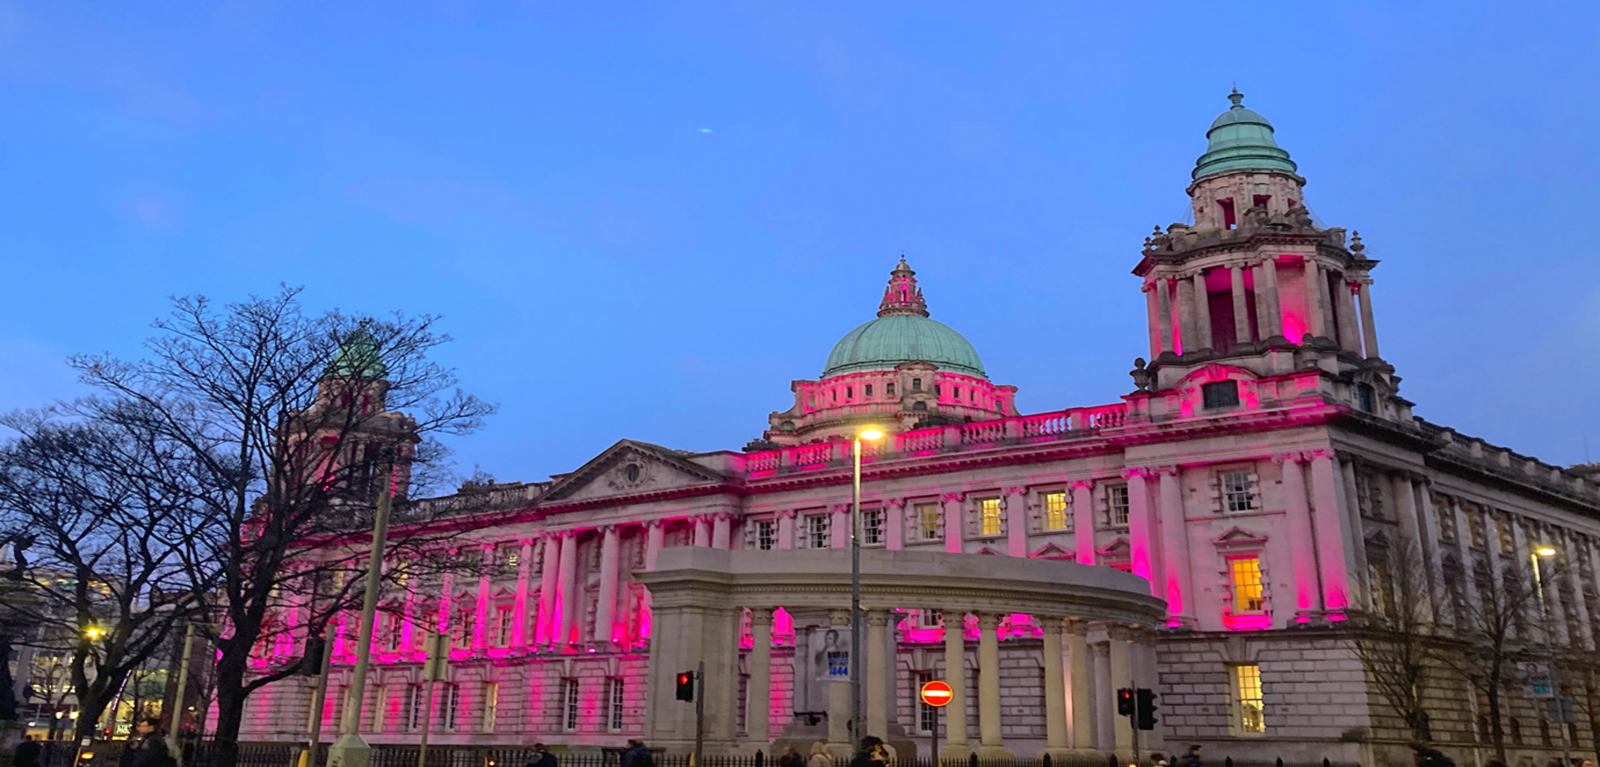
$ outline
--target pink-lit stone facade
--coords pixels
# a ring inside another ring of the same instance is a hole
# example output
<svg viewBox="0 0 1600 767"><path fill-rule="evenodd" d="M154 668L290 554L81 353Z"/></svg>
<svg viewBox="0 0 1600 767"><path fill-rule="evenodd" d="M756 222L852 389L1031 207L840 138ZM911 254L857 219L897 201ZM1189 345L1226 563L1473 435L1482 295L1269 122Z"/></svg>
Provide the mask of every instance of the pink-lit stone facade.
<svg viewBox="0 0 1600 767"><path fill-rule="evenodd" d="M1203 179L1190 188L1196 223L1173 225L1150 239L1135 269L1147 298L1150 362L1135 365L1134 391L1109 404L1018 416L1011 388L914 361L795 384L795 407L772 417L765 439L746 452L683 453L625 439L573 472L546 482L493 486L415 502L423 510L475 509L455 516L460 550L515 563L491 578L418 585L406 614L471 611L473 632L451 671L462 696L455 731L435 732L433 742L616 745L645 732L651 596L635 579L667 548L804 550L844 548L850 495L850 433L869 422L894 433L864 448L862 498L870 548L1064 560L1131 571L1168 605L1161 634L1127 637L1122 626L1097 623L1064 643L1063 679L1047 679L1037 664L1045 639L1028 616L1014 616L997 628L1005 745L1020 755L1045 749L1044 688L1060 684L1076 713L1066 725L1072 748L1126 751L1131 736L1104 696L1125 643L1153 642L1155 663L1140 682L1162 694L1157 743L1205 743L1211 756L1401 763L1409 735L1371 685L1352 647L1362 624L1384 610L1391 572L1406 540L1416 542L1428 574L1423 586L1441 627L1455 627L1478 598L1472 572L1499 572L1535 542L1557 546L1564 568L1550 592L1557 628L1548 639L1564 652L1594 653L1600 623L1600 487L1593 479L1414 418L1391 365L1379 355L1370 274L1376 263L1341 229L1316 227L1305 210L1302 179L1287 172L1251 171ZM799 712L794 656L803 627L779 612L772 627L771 692L711 691L751 703L738 711L740 742L767 749ZM946 676L943 630L923 620L913 597L893 619L892 723L926 749L912 690L919 675ZM1482 757L1465 685L1444 677L1430 696L1435 739L1462 764ZM304 683L286 681L250 700L246 738L303 738L308 720ZM420 663L410 646L377 655L376 685L390 691L416 683ZM391 691L380 729L368 715L363 729L374 742L415 741ZM1260 673L1263 726L1246 725L1236 669L1254 665ZM978 733L977 629L965 630L967 732ZM1531 734L1511 751L1541 763L1560 752L1556 726L1551 746ZM1542 710L1512 690L1509 715L1536 734ZM328 713L341 706L351 647L339 647ZM1594 753L1589 715L1580 708L1574 752ZM768 733L747 733L748 707L767 702ZM500 648L490 639L499 609L511 610L514 626ZM485 684L497 685L494 727L485 732ZM928 427L912 393L950 418ZM565 692L577 679L578 711L568 729ZM1531 619L1522 639L1542 643L1547 633ZM284 645L262 662L284 662L299 650ZM620 679L620 715L603 699Z"/></svg>

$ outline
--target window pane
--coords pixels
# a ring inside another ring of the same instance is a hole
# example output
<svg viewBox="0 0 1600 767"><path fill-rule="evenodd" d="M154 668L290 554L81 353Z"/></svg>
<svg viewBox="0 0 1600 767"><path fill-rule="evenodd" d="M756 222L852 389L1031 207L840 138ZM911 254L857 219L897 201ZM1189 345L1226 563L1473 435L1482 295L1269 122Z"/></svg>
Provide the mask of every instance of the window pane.
<svg viewBox="0 0 1600 767"><path fill-rule="evenodd" d="M1049 530L1065 530L1068 526L1067 503L1065 491L1048 492L1043 495L1044 518L1045 528Z"/></svg>
<svg viewBox="0 0 1600 767"><path fill-rule="evenodd" d="M933 540L941 537L940 533L941 513L938 503L918 503L916 507L919 530L919 535L922 540Z"/></svg>
<svg viewBox="0 0 1600 767"><path fill-rule="evenodd" d="M1263 606L1263 590L1261 574L1258 557L1233 559L1229 561L1233 596L1234 610L1238 612L1260 612Z"/></svg>
<svg viewBox="0 0 1600 767"><path fill-rule="evenodd" d="M1234 684L1239 721L1239 730L1246 733L1265 733L1264 710L1259 666L1255 664L1234 666Z"/></svg>
<svg viewBox="0 0 1600 767"><path fill-rule="evenodd" d="M1246 471L1224 472L1221 478L1224 493L1226 510L1230 512L1250 511L1256 509L1255 495L1250 471Z"/></svg>
<svg viewBox="0 0 1600 767"><path fill-rule="evenodd" d="M1125 485L1115 485L1108 488L1108 502L1110 527L1126 527L1129 523L1129 488Z"/></svg>
<svg viewBox="0 0 1600 767"><path fill-rule="evenodd" d="M984 498L979 501L980 507L981 535L992 536L1001 534L1001 498Z"/></svg>

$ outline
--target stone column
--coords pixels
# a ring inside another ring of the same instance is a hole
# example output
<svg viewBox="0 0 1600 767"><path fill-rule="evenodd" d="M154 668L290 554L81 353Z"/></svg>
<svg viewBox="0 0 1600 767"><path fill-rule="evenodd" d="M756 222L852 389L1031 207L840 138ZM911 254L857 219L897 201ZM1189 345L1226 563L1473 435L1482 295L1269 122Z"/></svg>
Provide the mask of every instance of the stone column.
<svg viewBox="0 0 1600 767"><path fill-rule="evenodd" d="M1365 538L1360 532L1365 527L1358 501L1358 486L1356 478L1356 461L1352 458L1336 458L1336 488L1340 494L1336 501L1345 519L1346 560L1349 566L1351 605L1359 609L1368 610L1372 608Z"/></svg>
<svg viewBox="0 0 1600 767"><path fill-rule="evenodd" d="M1066 683L1063 665L1062 620L1059 616L1039 616L1043 632L1043 677L1045 712L1046 750L1056 755L1068 748L1068 732L1066 716Z"/></svg>
<svg viewBox="0 0 1600 767"><path fill-rule="evenodd" d="M1143 468L1128 468L1122 472L1128 483L1129 511L1129 540L1131 552L1131 572L1150 581L1152 593L1160 597L1161 591L1154 586L1155 578L1151 553L1153 523L1146 480L1150 470Z"/></svg>
<svg viewBox="0 0 1600 767"><path fill-rule="evenodd" d="M748 685L746 722L748 739L764 749L770 742L771 684L771 661L772 633L774 612L772 608L758 607L752 609L752 649L749 659L750 676Z"/></svg>
<svg viewBox="0 0 1600 767"><path fill-rule="evenodd" d="M1416 492L1411 476L1405 472L1398 472L1392 478L1392 494L1396 501L1396 517L1400 534L1399 547L1390 552L1390 565L1395 568L1397 586L1407 585L1422 591L1413 597L1418 600L1422 619L1429 622L1434 620L1434 606L1440 603L1431 583L1431 568L1430 563L1434 539L1423 538L1422 531L1426 529L1424 520L1419 518L1416 500ZM1417 554L1423 557L1422 563L1410 562L1412 552L1407 550L1406 545L1415 545ZM1400 575L1399 568L1413 568L1420 577L1415 578Z"/></svg>
<svg viewBox="0 0 1600 767"><path fill-rule="evenodd" d="M692 545L696 547L709 547L711 544L711 531L710 522L708 518L702 516L693 518L693 538Z"/></svg>
<svg viewBox="0 0 1600 767"><path fill-rule="evenodd" d="M1276 258L1268 257L1257 267L1258 275L1265 280L1266 290L1261 289L1262 282L1258 280L1257 285L1258 294L1265 294L1266 314L1258 316L1258 325L1262 316L1267 316L1270 327L1261 331L1264 337L1284 337L1280 296L1277 275Z"/></svg>
<svg viewBox="0 0 1600 767"><path fill-rule="evenodd" d="M1369 278L1364 277L1358 280L1361 321L1365 345L1365 357L1369 359L1375 359L1380 357L1370 290L1373 281Z"/></svg>
<svg viewBox="0 0 1600 767"><path fill-rule="evenodd" d="M1068 619L1067 632L1069 649L1071 740L1073 749L1085 750L1094 748L1094 721L1092 713L1091 696L1095 683L1090 671L1090 661L1087 640L1087 625L1079 619Z"/></svg>
<svg viewBox="0 0 1600 767"><path fill-rule="evenodd" d="M1109 631L1109 664L1111 685L1106 698L1113 714L1115 737L1115 749L1119 756L1132 756L1133 724L1127 716L1116 715L1115 702L1116 690L1123 687L1136 687L1133 677L1134 671L1131 655L1132 643L1128 629L1118 626L1112 626Z"/></svg>
<svg viewBox="0 0 1600 767"><path fill-rule="evenodd" d="M519 653L525 651L528 641L527 601L530 589L530 572L534 540L524 538L520 543L516 594L514 606L512 648Z"/></svg>
<svg viewBox="0 0 1600 767"><path fill-rule="evenodd" d="M1308 622L1314 613L1320 611L1321 605L1317 576L1316 547L1302 462L1303 456L1297 453L1274 456L1274 461L1282 466L1290 552L1295 588L1296 622Z"/></svg>
<svg viewBox="0 0 1600 767"><path fill-rule="evenodd" d="M489 598L491 586L490 569L494 562L494 546L486 545L479 549L479 570L480 574L477 595L473 632L470 644L476 653L482 654L488 645L488 635L487 624L489 612Z"/></svg>
<svg viewBox="0 0 1600 767"><path fill-rule="evenodd" d="M883 610L866 611L867 634L865 668L865 734L887 739L888 733L888 700L886 687L890 660L886 652L886 644L890 614Z"/></svg>
<svg viewBox="0 0 1600 767"><path fill-rule="evenodd" d="M730 514L723 513L714 516L712 538L712 548L724 550L731 550L731 526L732 518Z"/></svg>
<svg viewBox="0 0 1600 767"><path fill-rule="evenodd" d="M1157 591L1157 596L1163 596L1168 602L1169 622L1193 626L1194 607L1192 603L1192 592L1188 532L1181 488L1180 469L1176 466L1166 466L1159 469L1160 512L1164 571L1164 587Z"/></svg>
<svg viewBox="0 0 1600 767"><path fill-rule="evenodd" d="M1094 520L1094 506L1092 492L1094 483L1091 479L1073 481L1071 486L1075 552L1075 561L1080 564L1093 565L1096 559Z"/></svg>
<svg viewBox="0 0 1600 767"><path fill-rule="evenodd" d="M1357 325L1353 294L1345 276L1340 274L1335 284L1333 299L1336 310L1336 318L1341 346L1344 350L1360 354L1362 350L1361 338Z"/></svg>
<svg viewBox="0 0 1600 767"><path fill-rule="evenodd" d="M1233 304L1235 341L1238 345L1250 344L1251 338L1248 313L1248 298L1243 280L1243 270L1241 264L1233 264L1228 267L1230 272L1232 306Z"/></svg>
<svg viewBox="0 0 1600 767"><path fill-rule="evenodd" d="M1322 282L1321 271L1314 258L1308 255L1304 260L1303 289L1304 308L1307 322L1307 332L1316 337L1326 337L1327 330L1324 320L1324 310L1321 298L1323 291L1321 287ZM1289 339L1297 344L1303 339Z"/></svg>
<svg viewBox="0 0 1600 767"><path fill-rule="evenodd" d="M556 596L560 564L559 539L555 533L545 534L541 541L541 588L537 626L536 644L542 647L554 643L558 622L556 618L557 601Z"/></svg>
<svg viewBox="0 0 1600 767"><path fill-rule="evenodd" d="M830 677L826 683L827 689L828 715L828 743L836 758L841 754L848 755L851 751L851 741L849 727L851 689L848 678L835 680ZM848 610L830 610L830 624L842 637L847 635L850 629L851 622ZM847 648L850 642L844 639L841 643L842 648ZM850 663L856 663L859 659L851 658Z"/></svg>
<svg viewBox="0 0 1600 767"><path fill-rule="evenodd" d="M1000 712L1000 667L998 645L998 634L999 616L992 613L978 613L979 642L979 687L980 759L1010 757L1010 752L1003 747L1001 732Z"/></svg>
<svg viewBox="0 0 1600 767"><path fill-rule="evenodd" d="M963 549L963 509L964 493L953 493L944 495L943 502L945 549L947 553L961 553Z"/></svg>
<svg viewBox="0 0 1600 767"><path fill-rule="evenodd" d="M1152 360L1158 357L1162 350L1162 343L1160 327L1160 323L1156 293L1152 283L1147 282L1141 286L1147 300L1148 329L1150 350L1149 354Z"/></svg>
<svg viewBox="0 0 1600 767"><path fill-rule="evenodd" d="M1330 450L1311 451L1310 458L1315 515L1316 548L1324 607L1331 619L1340 619L1353 600L1349 565L1347 558L1350 549L1348 520L1341 505L1334 457Z"/></svg>
<svg viewBox="0 0 1600 767"><path fill-rule="evenodd" d="M646 553L644 567L646 571L652 571L656 568L658 556L664 546L665 524L662 520L652 520L646 524L647 536Z"/></svg>
<svg viewBox="0 0 1600 767"><path fill-rule="evenodd" d="M901 498L888 499L884 506L885 539L885 547L888 551L902 550L904 541L905 499Z"/></svg>
<svg viewBox="0 0 1600 767"><path fill-rule="evenodd" d="M964 613L944 611L944 639L945 681L952 687L953 695L945 711L946 739L942 754L946 759L965 760L970 751L967 744L964 617Z"/></svg>
<svg viewBox="0 0 1600 767"><path fill-rule="evenodd" d="M605 645L615 642L615 618L618 595L619 557L619 531L615 525L602 527L601 570L594 633L591 643Z"/></svg>
<svg viewBox="0 0 1600 767"><path fill-rule="evenodd" d="M1195 300L1192 281L1186 278L1179 277L1176 281L1179 313L1179 326L1178 331L1184 353L1191 353L1200 347L1196 332L1197 325Z"/></svg>
<svg viewBox="0 0 1600 767"><path fill-rule="evenodd" d="M1269 295L1271 291L1265 273L1269 259L1248 265L1252 273L1254 290L1254 305L1257 317L1257 336L1259 341L1264 341L1273 336L1281 334L1281 322L1275 322L1276 318L1271 314Z"/></svg>
<svg viewBox="0 0 1600 767"><path fill-rule="evenodd" d="M576 556L577 546L577 530L563 532L561 541L559 583L556 597L558 605L556 611L558 623L553 643L557 649L562 649L574 640L574 634L577 602Z"/></svg>
<svg viewBox="0 0 1600 767"><path fill-rule="evenodd" d="M1443 577L1442 564L1442 549L1449 545L1442 540L1438 511L1433 502L1433 497L1428 478L1419 476L1420 484L1418 488L1420 501L1418 512L1419 539L1422 544L1422 551L1429 581L1429 590L1434 600L1434 619L1442 624L1453 626L1455 622L1454 609L1451 594Z"/></svg>
<svg viewBox="0 0 1600 767"><path fill-rule="evenodd" d="M1163 352L1177 352L1172 323L1171 298L1168 279L1164 276L1158 276L1155 283L1156 287L1158 313L1158 327Z"/></svg>
<svg viewBox="0 0 1600 767"><path fill-rule="evenodd" d="M1028 554L1028 521L1026 487L1007 487L1004 492L1003 498L1004 506L1004 515L1008 546L1008 554L1013 557L1026 558Z"/></svg>
<svg viewBox="0 0 1600 767"><path fill-rule="evenodd" d="M1468 610L1477 610L1481 604L1477 588L1476 567L1476 560L1470 547L1468 512L1453 498L1445 496L1446 505L1441 514L1451 514L1456 534L1456 542L1458 558L1463 568L1463 576L1461 580L1464 586L1463 592ZM1470 622L1464 628L1472 628Z"/></svg>
<svg viewBox="0 0 1600 767"><path fill-rule="evenodd" d="M1109 642L1096 642L1090 646L1093 681L1092 698L1092 713L1094 720L1094 748L1104 752L1115 751L1116 735L1116 718L1115 691L1118 686L1113 680L1111 668Z"/></svg>
<svg viewBox="0 0 1600 767"><path fill-rule="evenodd" d="M1580 649L1592 651L1596 649L1591 614L1586 603L1579 563L1586 555L1585 549L1576 535L1566 535L1562 547L1562 556L1567 565L1562 569L1571 591L1579 626L1578 636L1572 636L1572 646Z"/></svg>
<svg viewBox="0 0 1600 767"><path fill-rule="evenodd" d="M1210 313L1209 294L1206 283L1206 278L1204 272L1198 272L1192 276L1193 286L1192 290L1196 307L1196 321L1197 349L1213 349L1213 337L1212 318Z"/></svg>

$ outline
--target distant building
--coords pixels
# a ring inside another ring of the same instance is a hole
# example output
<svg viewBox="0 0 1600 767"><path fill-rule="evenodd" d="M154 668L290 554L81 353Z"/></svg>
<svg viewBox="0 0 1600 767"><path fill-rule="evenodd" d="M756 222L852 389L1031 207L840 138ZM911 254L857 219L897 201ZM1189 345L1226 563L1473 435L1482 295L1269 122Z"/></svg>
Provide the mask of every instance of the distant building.
<svg viewBox="0 0 1600 767"><path fill-rule="evenodd" d="M1430 620L1444 633L1465 633L1471 612L1536 545L1557 548L1555 576L1546 584L1549 630L1531 602L1517 625L1518 646L1592 663L1600 608L1600 491L1590 470L1570 471L1415 418L1392 365L1380 356L1370 259L1358 235L1316 223L1306 207L1303 178L1267 122L1237 94L1211 127L1188 189L1194 220L1153 232L1133 267L1148 311L1149 362L1135 363L1133 391L1108 404L1019 415L1013 387L993 384L972 344L935 320L907 261L895 265L876 317L842 338L817 379L794 382L794 400L744 452L689 453L626 439L552 482L476 486L454 496L413 502L419 512L450 511L456 552L484 563L483 575L414 582L382 624L361 727L373 743L415 742L422 715L419 626L438 623L456 635L459 649L434 713L435 743L618 746L634 735L680 747L685 705L672 700L673 675L694 657L710 658L707 742L720 751L772 751L772 744L839 735L829 661L842 647L841 621L796 579L787 604L771 589L781 572L809 572L805 552L838 564L848 539L851 436L869 425L889 433L864 456L863 542L870 567L924 567L934 554L970 555L982 571L1052 578L1074 599L1099 586L1123 619L1051 605L1023 615L999 586L963 604L948 597L946 578L902 586L902 602L867 616L892 646L892 664L868 671L884 713L868 730L927 752L932 713L913 694L922 680L960 677L942 754L1004 750L1028 756L1051 747L1131 755L1133 731L1114 709L1117 687L1152 687L1160 696L1158 730L1143 734L1146 751L1206 744L1208 757L1368 764L1405 761L1410 732L1377 690L1353 643L1393 612L1397 571L1415 541ZM1579 698L1577 722L1561 724L1519 684L1508 684L1503 728L1516 759L1547 763L1570 737L1573 753L1595 753L1595 703L1573 673L1562 692ZM1440 671L1426 698L1431 737L1462 763L1482 763L1491 726L1484 701L1458 678ZM647 582L690 583L698 571L754 586L729 591L723 603L671 602L724 633L661 633ZM252 697L244 737L292 741L307 732L309 681L296 677ZM323 733L331 740L345 706L352 642L340 640ZM1144 620L1126 582L1163 601L1158 620ZM1077 565L1128 571L1126 581Z"/></svg>

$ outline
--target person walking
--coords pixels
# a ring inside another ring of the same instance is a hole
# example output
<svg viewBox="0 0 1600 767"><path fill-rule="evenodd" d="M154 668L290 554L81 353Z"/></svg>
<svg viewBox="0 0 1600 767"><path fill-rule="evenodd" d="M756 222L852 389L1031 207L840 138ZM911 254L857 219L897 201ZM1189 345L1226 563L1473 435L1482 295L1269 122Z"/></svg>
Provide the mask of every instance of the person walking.
<svg viewBox="0 0 1600 767"><path fill-rule="evenodd" d="M1174 767L1203 767L1202 754L1202 746L1197 744L1190 746L1188 753L1176 760Z"/></svg>
<svg viewBox="0 0 1600 767"><path fill-rule="evenodd" d="M526 763L524 767L558 767L558 759L553 753L549 752L545 744L537 742L534 746L534 753Z"/></svg>
<svg viewBox="0 0 1600 767"><path fill-rule="evenodd" d="M799 753L797 749L792 746L788 746L779 758L779 767L807 767L805 757Z"/></svg>
<svg viewBox="0 0 1600 767"><path fill-rule="evenodd" d="M628 740L628 748L621 754L620 767L654 767L653 757L641 739L633 738Z"/></svg>
<svg viewBox="0 0 1600 767"><path fill-rule="evenodd" d="M135 731L137 738L130 737L126 744L119 760L119 767L177 767L176 761L171 754L169 746L159 728L160 722L156 717L143 717L136 720Z"/></svg>
<svg viewBox="0 0 1600 767"><path fill-rule="evenodd" d="M825 743L819 741L812 744L810 757L807 763L807 767L833 767L834 761Z"/></svg>

